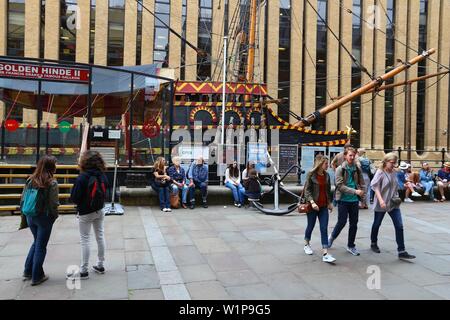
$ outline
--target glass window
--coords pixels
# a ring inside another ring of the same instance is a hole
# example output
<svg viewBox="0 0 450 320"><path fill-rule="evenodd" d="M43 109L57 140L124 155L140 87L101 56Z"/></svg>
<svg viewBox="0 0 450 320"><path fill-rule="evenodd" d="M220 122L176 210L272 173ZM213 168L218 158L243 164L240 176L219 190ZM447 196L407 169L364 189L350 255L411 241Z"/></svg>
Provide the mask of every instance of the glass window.
<svg viewBox="0 0 450 320"><path fill-rule="evenodd" d="M426 81L424 80L418 82L417 89L417 107L416 130L416 148L420 155L425 148L425 116L426 118L425 109L426 87ZM420 51L427 49L427 31L428 9L428 0L420 0L420 12L419 35L419 44L418 44ZM426 68L427 58L422 61L418 63L418 77L424 76L427 72Z"/></svg>
<svg viewBox="0 0 450 320"><path fill-rule="evenodd" d="M387 72L394 68L395 64L395 4L396 0L388 0L386 10L388 15L386 31L386 70ZM393 147L393 118L394 114L393 110L394 98L394 89L385 90L385 112L384 147L386 151L390 151ZM394 79L389 79L385 84L390 84L394 83Z"/></svg>
<svg viewBox="0 0 450 320"><path fill-rule="evenodd" d="M318 15L317 26L317 40L316 63L316 110L317 110L325 106L327 101L327 80L326 82L327 74L327 31L326 24L322 21L321 17L326 21L328 20L327 13L327 0L318 0L318 10L320 17ZM321 118L312 125L313 130L326 130L326 122L325 118Z"/></svg>
<svg viewBox="0 0 450 320"><path fill-rule="evenodd" d="M283 120L289 121L289 108L290 86L290 46L291 34L290 36L291 28L291 0L280 0L280 4L279 49L279 86L278 99L286 98L288 102L280 104L278 110L278 114Z"/></svg>
<svg viewBox="0 0 450 320"><path fill-rule="evenodd" d="M91 0L90 19L90 46L89 53L90 51L89 58L89 63L93 64L94 63L95 45L95 17L96 9L95 11L96 6L96 2L95 0Z"/></svg>
<svg viewBox="0 0 450 320"><path fill-rule="evenodd" d="M7 45L7 55L12 56L24 56L24 45L25 15L25 0L8 0L8 6Z"/></svg>
<svg viewBox="0 0 450 320"><path fill-rule="evenodd" d="M140 65L141 63L141 59L142 39L142 26L143 8L141 4L142 3L137 3L137 29L136 48L136 65Z"/></svg>
<svg viewBox="0 0 450 320"><path fill-rule="evenodd" d="M110 0L109 7L109 18L108 33L108 65L113 66L123 66L124 35L124 23L125 15L124 0Z"/></svg>
<svg viewBox="0 0 450 320"><path fill-rule="evenodd" d="M185 74L186 54L186 42L182 40L181 45L181 56L180 75L180 79L183 80L185 79ZM182 5L182 38L186 40L187 33L186 35L187 27L187 0L183 0Z"/></svg>
<svg viewBox="0 0 450 320"><path fill-rule="evenodd" d="M76 30L77 20L76 22L77 14L77 0L72 0L66 1L62 0L60 3L60 14L61 18L60 35L60 46L59 59L69 61L75 61L76 55Z"/></svg>
<svg viewBox="0 0 450 320"><path fill-rule="evenodd" d="M169 61L169 29L164 25L170 26L170 0L155 0L155 14L157 18L155 18L154 43L154 63L159 63L164 68L168 67Z"/></svg>
<svg viewBox="0 0 450 320"><path fill-rule="evenodd" d="M199 55L197 59L198 66L197 67L197 79L203 81L211 78L211 62L210 58L212 47L211 42L212 20L212 7L213 5L212 0L207 1L203 0L199 0L199 10L198 33L198 48L205 52L210 56L204 57Z"/></svg>
<svg viewBox="0 0 450 320"><path fill-rule="evenodd" d="M362 14L361 9L361 0L353 0L353 13L354 11L353 19L352 48L352 52L355 57L358 61L361 61L362 33L362 29L361 28L362 22L361 18ZM351 125L358 133L352 136L352 144L356 147L360 147L360 135L361 103L361 96L351 102ZM354 63L352 65L352 91L358 89L361 85L361 71L359 67Z"/></svg>

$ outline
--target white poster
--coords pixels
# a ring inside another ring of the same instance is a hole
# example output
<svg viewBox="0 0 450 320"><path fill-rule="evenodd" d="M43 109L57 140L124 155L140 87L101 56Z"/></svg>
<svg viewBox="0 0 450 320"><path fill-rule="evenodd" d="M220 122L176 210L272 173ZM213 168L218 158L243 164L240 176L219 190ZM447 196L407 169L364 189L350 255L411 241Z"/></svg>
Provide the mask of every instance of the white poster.
<svg viewBox="0 0 450 320"><path fill-rule="evenodd" d="M331 166L331 162L336 155L344 150L344 148L342 147L329 147L328 157L330 161L330 166L328 170L329 175L330 175L332 185L336 184L335 183L335 174L333 169Z"/></svg>
<svg viewBox="0 0 450 320"><path fill-rule="evenodd" d="M326 147L302 147L301 167L305 172L301 177L301 182L304 186L307 173L313 168L314 164L315 157L319 154L326 155Z"/></svg>

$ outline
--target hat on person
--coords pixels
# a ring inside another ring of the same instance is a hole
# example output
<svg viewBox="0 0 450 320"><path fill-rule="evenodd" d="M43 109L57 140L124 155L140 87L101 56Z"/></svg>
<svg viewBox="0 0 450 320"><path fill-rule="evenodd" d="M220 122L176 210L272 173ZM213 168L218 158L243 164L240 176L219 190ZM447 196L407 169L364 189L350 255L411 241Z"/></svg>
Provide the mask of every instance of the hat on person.
<svg viewBox="0 0 450 320"><path fill-rule="evenodd" d="M403 161L400 163L399 169L404 170L408 169L410 165L407 163Z"/></svg>
<svg viewBox="0 0 450 320"><path fill-rule="evenodd" d="M444 165L445 167L450 168L450 162L446 162Z"/></svg>

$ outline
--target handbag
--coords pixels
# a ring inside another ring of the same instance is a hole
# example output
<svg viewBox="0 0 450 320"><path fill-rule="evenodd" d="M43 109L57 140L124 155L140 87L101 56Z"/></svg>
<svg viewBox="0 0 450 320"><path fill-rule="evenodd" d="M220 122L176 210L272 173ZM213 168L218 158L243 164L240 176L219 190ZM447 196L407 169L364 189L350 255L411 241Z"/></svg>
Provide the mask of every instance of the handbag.
<svg viewBox="0 0 450 320"><path fill-rule="evenodd" d="M311 210L312 212L312 206L310 202L307 202L305 197L304 196L306 185L305 185L303 189L302 193L300 196L300 202L298 206L298 212L303 215L309 213Z"/></svg>
<svg viewBox="0 0 450 320"><path fill-rule="evenodd" d="M180 202L179 195L177 192L176 194L172 193L170 195L170 206L175 209L178 209L180 206Z"/></svg>
<svg viewBox="0 0 450 320"><path fill-rule="evenodd" d="M393 197L392 197L391 201L394 208L398 209L400 206L402 202L401 198L399 196L395 196Z"/></svg>

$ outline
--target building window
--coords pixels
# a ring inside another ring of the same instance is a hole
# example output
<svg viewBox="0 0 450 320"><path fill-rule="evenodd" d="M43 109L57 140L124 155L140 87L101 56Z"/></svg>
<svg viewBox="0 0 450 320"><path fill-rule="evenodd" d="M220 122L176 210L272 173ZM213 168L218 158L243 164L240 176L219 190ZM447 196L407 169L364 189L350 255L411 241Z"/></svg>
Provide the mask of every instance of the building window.
<svg viewBox="0 0 450 320"><path fill-rule="evenodd" d="M140 65L141 64L141 60L142 40L142 33L143 9L142 4L138 2L137 5L137 29L136 48L136 65Z"/></svg>
<svg viewBox="0 0 450 320"><path fill-rule="evenodd" d="M60 33L59 60L74 61L76 60L76 28L77 20L76 22L77 12L77 0L72 0L66 1L62 0L60 3L60 12L61 20Z"/></svg>
<svg viewBox="0 0 450 320"><path fill-rule="evenodd" d="M91 0L90 15L90 33L89 37L90 41L89 58L89 63L93 64L94 62L95 48L95 22L96 4L96 0Z"/></svg>
<svg viewBox="0 0 450 320"><path fill-rule="evenodd" d="M25 14L25 0L8 0L8 6L7 47L7 56L19 56L23 58L24 54Z"/></svg>
<svg viewBox="0 0 450 320"><path fill-rule="evenodd" d="M386 30L386 72L391 71L395 66L395 0L388 0L387 3L387 8L386 8L388 19ZM394 89L385 90L385 118L384 129L384 149L388 152L393 149L393 119L394 113L393 109L394 101ZM394 78L393 78L386 81L386 84L390 84L394 83Z"/></svg>
<svg viewBox="0 0 450 320"><path fill-rule="evenodd" d="M185 41L181 41L181 59L180 74L180 78L181 80L185 80L185 75L186 55L186 45ZM182 5L182 38L186 40L187 33L186 35L187 29L187 0L183 0Z"/></svg>
<svg viewBox="0 0 450 320"><path fill-rule="evenodd" d="M291 24L291 0L280 0L279 5L280 3L279 36L279 74L278 79L279 85L278 98L280 99L287 98L286 103L279 104L278 114L283 120L289 121L289 111L290 83L290 56Z"/></svg>
<svg viewBox="0 0 450 320"><path fill-rule="evenodd" d="M212 20L212 16L213 0L199 0L199 11L198 34L198 48L202 50L208 54L208 57L198 56L197 61L198 65L197 70L197 76L198 80L203 81L211 79L211 59L210 61L212 46L211 42Z"/></svg>
<svg viewBox="0 0 450 320"><path fill-rule="evenodd" d="M318 0L318 11L320 15L317 21L317 40L316 63L316 110L318 110L326 105L327 99L327 33L327 29L326 24L322 21L321 17L326 21L328 20L327 13L327 0ZM315 122L312 127L315 130L326 130L326 122L325 118L321 118Z"/></svg>
<svg viewBox="0 0 450 320"><path fill-rule="evenodd" d="M352 53L358 61L361 61L362 33L362 29L361 27L362 23L361 0L353 0L353 12L352 43ZM361 111L361 96L351 102L351 125L358 133L352 137L352 143L355 147L359 147L360 143L360 133L361 125L360 127ZM361 85L361 71L359 67L354 63L352 65L352 91L358 89Z"/></svg>
<svg viewBox="0 0 450 320"><path fill-rule="evenodd" d="M163 68L167 68L169 64L169 29L164 25L170 26L170 0L155 0L155 14L158 19L155 19L154 44L154 63L158 63L162 65Z"/></svg>
<svg viewBox="0 0 450 320"><path fill-rule="evenodd" d="M109 0L109 13L108 18L109 22L108 27L108 66L123 66L124 39L124 23L125 15L124 0Z"/></svg>
<svg viewBox="0 0 450 320"><path fill-rule="evenodd" d="M426 118L425 109L426 85L426 81L424 80L418 82L417 89L417 97L416 140L416 148L418 154L422 154L425 147L425 116ZM419 33L419 50L426 50L427 46L427 24L428 4L428 0L420 0L420 10ZM427 58L422 61L418 63L418 77L426 75L426 68Z"/></svg>

